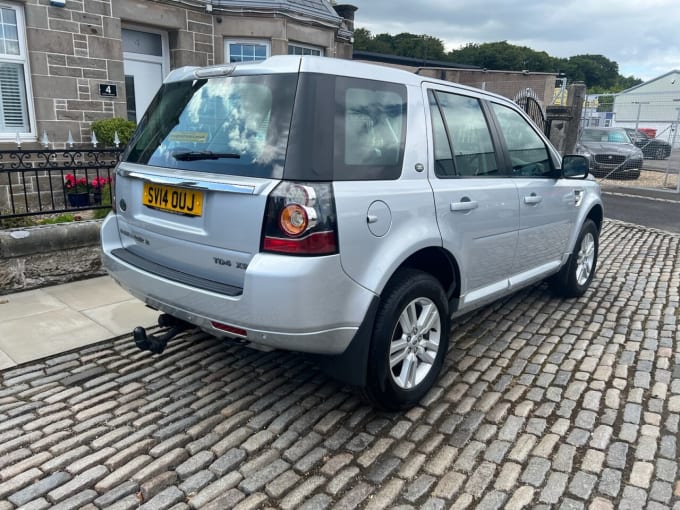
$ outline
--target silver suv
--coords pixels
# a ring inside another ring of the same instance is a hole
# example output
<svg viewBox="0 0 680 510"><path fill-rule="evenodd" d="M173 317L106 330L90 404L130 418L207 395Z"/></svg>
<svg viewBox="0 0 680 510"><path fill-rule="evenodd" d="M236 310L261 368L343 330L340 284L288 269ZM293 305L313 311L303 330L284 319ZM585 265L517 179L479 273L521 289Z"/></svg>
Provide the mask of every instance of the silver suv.
<svg viewBox="0 0 680 510"><path fill-rule="evenodd" d="M255 64L178 69L171 73L146 112L116 171L114 209L102 226L103 261L114 279L132 294L163 313L160 324L173 326L169 333L188 324L220 337L237 339L261 348L276 348L320 354L319 363L347 383L359 386L371 401L390 410L415 405L436 380L448 348L451 319L544 278L562 296L582 296L594 276L603 211L598 184L588 177L587 162L581 155L562 158L516 105L503 97L389 68L319 57L280 56ZM160 352L166 340L137 329L134 336L141 347Z"/></svg>

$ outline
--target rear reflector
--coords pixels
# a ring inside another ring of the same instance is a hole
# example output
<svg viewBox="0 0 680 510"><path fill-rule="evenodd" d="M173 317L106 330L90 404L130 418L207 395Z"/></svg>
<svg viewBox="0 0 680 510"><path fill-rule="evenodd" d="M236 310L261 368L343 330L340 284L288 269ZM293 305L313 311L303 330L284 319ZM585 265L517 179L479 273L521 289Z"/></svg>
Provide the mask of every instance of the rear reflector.
<svg viewBox="0 0 680 510"><path fill-rule="evenodd" d="M243 329L213 321L211 321L212 326L217 329L229 333L242 337L247 337L247 331Z"/></svg>
<svg viewBox="0 0 680 510"><path fill-rule="evenodd" d="M311 255L326 255L336 253L336 237L335 232L317 232L300 239L284 238L280 238L268 236L264 238L263 247L265 251L294 254Z"/></svg>

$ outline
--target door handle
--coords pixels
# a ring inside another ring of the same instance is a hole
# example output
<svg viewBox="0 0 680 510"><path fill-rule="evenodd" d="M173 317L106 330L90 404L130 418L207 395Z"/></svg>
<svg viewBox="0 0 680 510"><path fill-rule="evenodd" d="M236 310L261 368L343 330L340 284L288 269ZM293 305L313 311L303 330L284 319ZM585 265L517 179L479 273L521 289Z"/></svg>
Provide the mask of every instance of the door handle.
<svg viewBox="0 0 680 510"><path fill-rule="evenodd" d="M478 207L478 202L463 198L460 202L452 202L450 205L450 211L470 211Z"/></svg>
<svg viewBox="0 0 680 510"><path fill-rule="evenodd" d="M527 204L531 205L538 204L542 201L542 197L532 193L531 195L527 196L524 197L524 203Z"/></svg>

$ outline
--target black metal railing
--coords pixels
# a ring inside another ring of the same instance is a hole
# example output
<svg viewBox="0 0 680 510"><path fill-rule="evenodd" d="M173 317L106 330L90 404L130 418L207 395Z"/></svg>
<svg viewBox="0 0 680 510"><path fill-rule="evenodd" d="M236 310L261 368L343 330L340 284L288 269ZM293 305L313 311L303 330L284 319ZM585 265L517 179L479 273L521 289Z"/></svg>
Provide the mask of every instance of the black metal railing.
<svg viewBox="0 0 680 510"><path fill-rule="evenodd" d="M93 149L31 150L0 150L0 219L97 209L102 209L110 207L112 196L112 178L122 150L118 148Z"/></svg>

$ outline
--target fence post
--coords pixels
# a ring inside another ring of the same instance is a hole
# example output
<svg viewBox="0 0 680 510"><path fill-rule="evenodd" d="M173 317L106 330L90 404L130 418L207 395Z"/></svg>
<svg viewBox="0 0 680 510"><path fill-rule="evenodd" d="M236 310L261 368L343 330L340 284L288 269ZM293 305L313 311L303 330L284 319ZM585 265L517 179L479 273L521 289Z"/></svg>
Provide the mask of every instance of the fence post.
<svg viewBox="0 0 680 510"><path fill-rule="evenodd" d="M580 82L576 82L568 87L568 102L571 109L572 119L567 123L565 132L563 154L573 154L577 144L586 93L586 87L584 83Z"/></svg>

